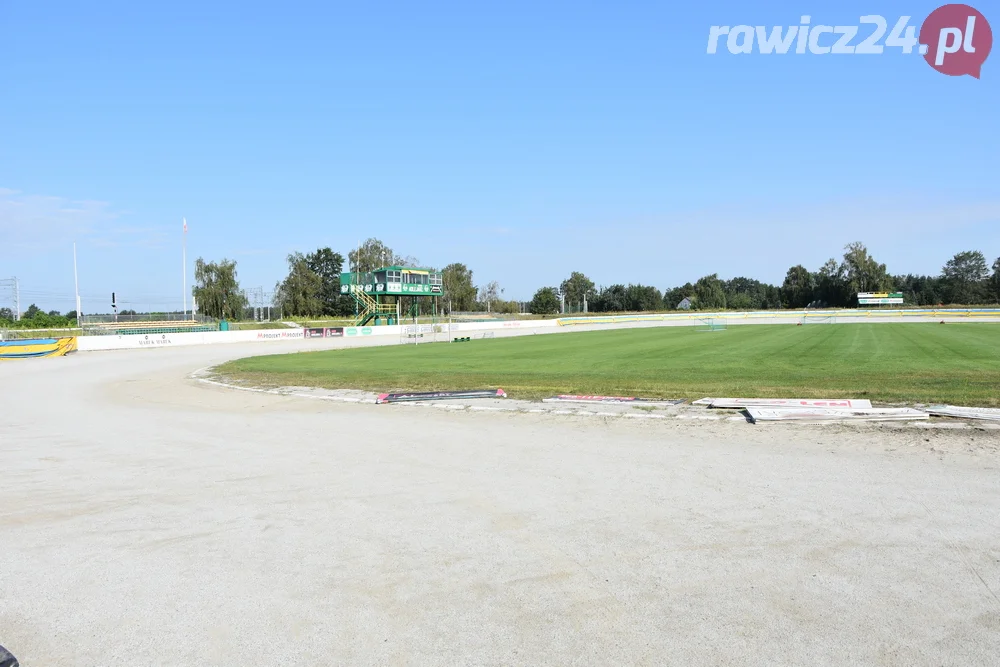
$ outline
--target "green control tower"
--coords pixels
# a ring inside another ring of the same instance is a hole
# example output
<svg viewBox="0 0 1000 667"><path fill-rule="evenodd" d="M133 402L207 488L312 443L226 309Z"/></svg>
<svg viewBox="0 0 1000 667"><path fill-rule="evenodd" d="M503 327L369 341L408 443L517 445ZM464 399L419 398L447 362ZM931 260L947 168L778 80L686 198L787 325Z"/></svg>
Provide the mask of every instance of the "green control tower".
<svg viewBox="0 0 1000 667"><path fill-rule="evenodd" d="M354 300L356 313L355 326L361 326L371 323L376 325L399 323L401 316L419 316L420 297L429 297L433 316L437 314L438 298L443 295L442 274L434 269L396 266L387 266L371 272L346 272L341 274L341 293L351 295ZM404 300L408 297L408 303L404 305Z"/></svg>

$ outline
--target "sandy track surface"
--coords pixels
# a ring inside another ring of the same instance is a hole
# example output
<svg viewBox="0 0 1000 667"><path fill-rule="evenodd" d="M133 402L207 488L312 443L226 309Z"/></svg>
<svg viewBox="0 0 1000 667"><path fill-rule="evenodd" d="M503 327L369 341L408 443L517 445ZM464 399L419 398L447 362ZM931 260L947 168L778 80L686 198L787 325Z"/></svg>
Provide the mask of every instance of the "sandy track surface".
<svg viewBox="0 0 1000 667"><path fill-rule="evenodd" d="M677 665L994 665L1000 650L1000 442L996 431L928 429L888 425L818 427L608 419L545 415L452 413L416 407L353 405L225 390L188 380L189 372L233 357L336 345L331 341L284 344L142 350L0 365L0 470L0 640L26 667L64 665L672 664Z"/></svg>

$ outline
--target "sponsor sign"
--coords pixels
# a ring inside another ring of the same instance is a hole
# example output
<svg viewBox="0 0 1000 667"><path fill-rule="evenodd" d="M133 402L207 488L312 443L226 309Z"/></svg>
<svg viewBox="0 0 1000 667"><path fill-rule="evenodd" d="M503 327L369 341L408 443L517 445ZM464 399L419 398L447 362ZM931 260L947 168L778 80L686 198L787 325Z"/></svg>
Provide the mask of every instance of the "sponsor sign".
<svg viewBox="0 0 1000 667"><path fill-rule="evenodd" d="M258 331L256 335L256 340L285 339L300 339L304 337L304 332L300 329L296 329L294 330L285 331L283 330L279 331L269 330Z"/></svg>
<svg viewBox="0 0 1000 667"><path fill-rule="evenodd" d="M156 335L143 335L141 339L137 340L140 347L157 346L169 345L173 343L168 336L164 334Z"/></svg>
<svg viewBox="0 0 1000 667"><path fill-rule="evenodd" d="M632 404L655 405L677 405L683 403L685 399L644 398L589 395L558 395L554 397L543 399L543 402L566 402L589 403L612 404Z"/></svg>
<svg viewBox="0 0 1000 667"><path fill-rule="evenodd" d="M910 408L839 409L833 408L812 408L808 409L794 408L779 408L747 407L746 411L752 422L765 421L791 421L807 423L853 421L885 421L924 420L929 418L928 413Z"/></svg>
<svg viewBox="0 0 1000 667"><path fill-rule="evenodd" d="M903 304L903 297L902 293L897 292L895 293L858 293L858 304L863 305Z"/></svg>
<svg viewBox="0 0 1000 667"><path fill-rule="evenodd" d="M360 333L363 335L371 335L372 333L372 328L370 327L365 327L361 328Z"/></svg>
<svg viewBox="0 0 1000 667"><path fill-rule="evenodd" d="M358 329L355 327L350 327L345 329L345 335L350 336L356 336L358 333Z"/></svg>
<svg viewBox="0 0 1000 667"><path fill-rule="evenodd" d="M418 401L462 399L485 398L506 398L506 393L501 389L486 389L484 390L442 391L434 392L416 392L381 394L376 398L376 403L380 404L397 402Z"/></svg>
<svg viewBox="0 0 1000 667"><path fill-rule="evenodd" d="M743 408L752 406L757 407L790 408L798 409L809 408L865 409L872 408L870 400L864 399L766 399L744 398L711 398L710 407L715 408ZM694 404L703 404L707 399L696 400Z"/></svg>
<svg viewBox="0 0 1000 667"><path fill-rule="evenodd" d="M307 328L303 331L306 338L321 338L325 337L325 328Z"/></svg>
<svg viewBox="0 0 1000 667"><path fill-rule="evenodd" d="M340 337L344 336L344 327L333 327L331 328L325 328L324 333L325 337Z"/></svg>
<svg viewBox="0 0 1000 667"><path fill-rule="evenodd" d="M399 294L438 295L442 293L442 286L438 285L422 284L410 284L390 282L391 283L370 283L356 286L360 291L393 294ZM349 294L351 286L349 284L341 284L341 294Z"/></svg>

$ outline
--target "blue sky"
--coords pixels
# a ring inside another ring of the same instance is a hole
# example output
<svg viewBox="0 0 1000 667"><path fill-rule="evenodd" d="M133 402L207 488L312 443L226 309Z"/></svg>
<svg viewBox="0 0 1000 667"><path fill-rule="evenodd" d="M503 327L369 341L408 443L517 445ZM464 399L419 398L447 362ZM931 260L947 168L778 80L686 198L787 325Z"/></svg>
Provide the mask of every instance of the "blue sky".
<svg viewBox="0 0 1000 667"><path fill-rule="evenodd" d="M980 248L991 261L1000 254L1000 54L985 61L981 80L941 75L915 55L846 56L705 54L710 25L794 25L807 13L815 24L856 25L861 14L909 15L916 27L938 2L738 2L668 3L664 2L134 3L0 2L0 278L18 276L25 300L65 311L73 307L72 242L77 241L84 311L105 311L111 290L132 307L180 308L182 216L189 220L188 260L235 258L243 286L269 289L285 274L285 255L329 245L342 253L371 235L433 267L461 260L473 269L477 283L497 279L510 297L528 299L537 287L557 283L577 269L601 284L640 282L666 288L716 271L725 278L743 274L778 284L793 263L815 269L858 239L894 272L936 273L954 252ZM998 5L975 2L976 7L1000 26Z"/></svg>

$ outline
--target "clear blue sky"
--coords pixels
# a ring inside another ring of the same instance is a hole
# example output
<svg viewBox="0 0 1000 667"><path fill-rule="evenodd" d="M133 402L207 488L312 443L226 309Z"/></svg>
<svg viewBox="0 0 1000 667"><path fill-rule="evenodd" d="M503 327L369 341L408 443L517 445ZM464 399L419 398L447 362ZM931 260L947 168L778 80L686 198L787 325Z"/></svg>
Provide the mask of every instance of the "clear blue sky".
<svg viewBox="0 0 1000 667"><path fill-rule="evenodd" d="M855 25L863 14L910 15L917 26L940 2L891 2L662 2L283 2L6 2L0 7L0 278L18 276L27 301L66 311L73 307L72 242L77 241L85 312L106 311L112 289L134 307L181 307L181 217L189 220L188 260L235 258L243 286L270 289L285 274L285 255L327 245L343 253L370 235L432 267L464 261L480 282L497 279L510 297L528 299L539 286L557 284L574 269L602 284L640 282L664 288L714 272L780 283L788 267L801 262L812 270L859 239L893 272L935 273L955 251L981 249L991 262L1000 254L1000 53L985 62L981 80L941 75L915 55L850 56L705 54L710 25L792 25L806 12L814 24ZM1000 33L1000 6L974 1Z"/></svg>

